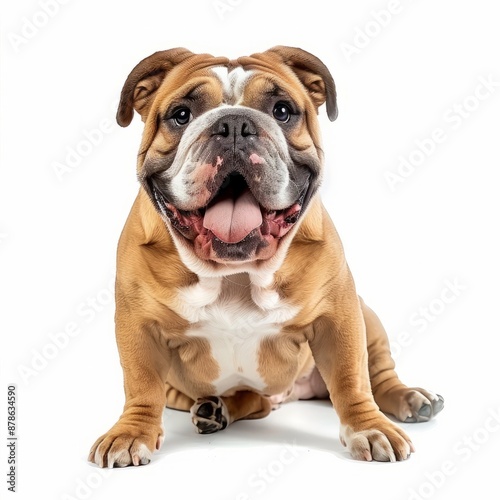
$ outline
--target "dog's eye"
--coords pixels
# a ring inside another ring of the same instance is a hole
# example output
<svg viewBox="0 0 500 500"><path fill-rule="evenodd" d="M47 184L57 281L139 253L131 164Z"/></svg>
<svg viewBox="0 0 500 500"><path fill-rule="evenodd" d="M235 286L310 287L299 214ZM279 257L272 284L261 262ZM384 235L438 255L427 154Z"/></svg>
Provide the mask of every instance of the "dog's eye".
<svg viewBox="0 0 500 500"><path fill-rule="evenodd" d="M191 121L192 117L192 115L190 111L187 107L181 107L174 111L174 112L171 118L173 119L176 125L181 126L185 125Z"/></svg>
<svg viewBox="0 0 500 500"><path fill-rule="evenodd" d="M276 120L280 121L285 123L288 122L292 114L292 112L289 105L285 103L280 101L281 102L276 103L273 110L273 115Z"/></svg>

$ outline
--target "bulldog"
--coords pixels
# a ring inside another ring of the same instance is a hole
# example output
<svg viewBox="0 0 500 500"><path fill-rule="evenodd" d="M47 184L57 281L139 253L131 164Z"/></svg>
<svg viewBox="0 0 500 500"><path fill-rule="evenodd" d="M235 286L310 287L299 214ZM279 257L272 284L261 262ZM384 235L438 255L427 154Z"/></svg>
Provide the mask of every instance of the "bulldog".
<svg viewBox="0 0 500 500"><path fill-rule="evenodd" d="M337 116L336 88L329 70L316 56L297 48L278 46L264 52L232 60L178 48L155 53L140 62L129 75L122 90L116 121L128 127L136 110L145 124L136 166L141 187L120 238L117 256L116 299L116 338L123 370L126 401L121 418L93 445L88 459L103 468L149 464L154 450L161 447L164 434L162 419L164 407L189 411L196 431L201 434L218 432L237 420L263 418L285 401L329 397L340 419L340 440L356 460L392 461L408 459L414 448L408 436L386 414L406 423L428 421L443 408L443 398L424 389L406 387L396 375L385 330L375 313L358 297L337 232L318 195L324 164L317 113L323 103L332 122Z"/></svg>

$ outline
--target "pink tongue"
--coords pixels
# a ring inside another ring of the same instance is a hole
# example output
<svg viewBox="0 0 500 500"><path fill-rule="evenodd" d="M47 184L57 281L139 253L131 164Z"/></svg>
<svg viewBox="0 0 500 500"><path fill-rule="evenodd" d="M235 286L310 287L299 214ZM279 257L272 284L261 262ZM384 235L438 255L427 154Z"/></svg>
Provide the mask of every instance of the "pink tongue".
<svg viewBox="0 0 500 500"><path fill-rule="evenodd" d="M263 221L259 204L248 188L235 200L230 196L217 202L206 210L203 223L204 227L212 232L217 238L226 243L237 243L244 239L249 233L261 225Z"/></svg>

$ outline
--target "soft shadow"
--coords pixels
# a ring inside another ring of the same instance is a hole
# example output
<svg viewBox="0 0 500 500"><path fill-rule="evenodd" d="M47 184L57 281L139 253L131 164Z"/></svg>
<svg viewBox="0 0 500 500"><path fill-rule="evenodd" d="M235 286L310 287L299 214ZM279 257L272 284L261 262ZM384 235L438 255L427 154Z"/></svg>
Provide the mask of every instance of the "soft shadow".
<svg viewBox="0 0 500 500"><path fill-rule="evenodd" d="M155 454L157 460L161 460L178 452L194 449L204 449L208 450L215 447L245 454L249 450L263 447L289 444L307 449L331 453L342 459L351 460L350 455L341 444L338 437L339 429L339 421L329 401L307 401L307 408L303 402L288 403L285 407L275 411L263 419L237 421L224 430L213 434L201 435L196 433L190 417L189 413L172 410L166 410L165 419L165 442L161 450Z"/></svg>

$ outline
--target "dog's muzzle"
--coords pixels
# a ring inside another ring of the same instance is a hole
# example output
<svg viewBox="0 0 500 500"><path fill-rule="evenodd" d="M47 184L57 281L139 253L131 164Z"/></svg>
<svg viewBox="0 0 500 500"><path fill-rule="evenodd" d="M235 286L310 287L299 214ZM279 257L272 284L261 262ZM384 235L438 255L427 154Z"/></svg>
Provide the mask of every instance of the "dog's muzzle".
<svg viewBox="0 0 500 500"><path fill-rule="evenodd" d="M312 172L306 165L297 165L290 156L284 136L275 124L255 110L238 111L224 114L219 111L219 117L202 129L184 152L180 146L178 155L169 169L157 172L147 177L145 186L158 211L184 238L193 242L196 253L203 259L222 261L244 261L267 258L274 254L279 242L295 225L310 197L309 189ZM182 177L182 193L174 192L172 179L168 174ZM175 165L180 161L182 166Z"/></svg>

